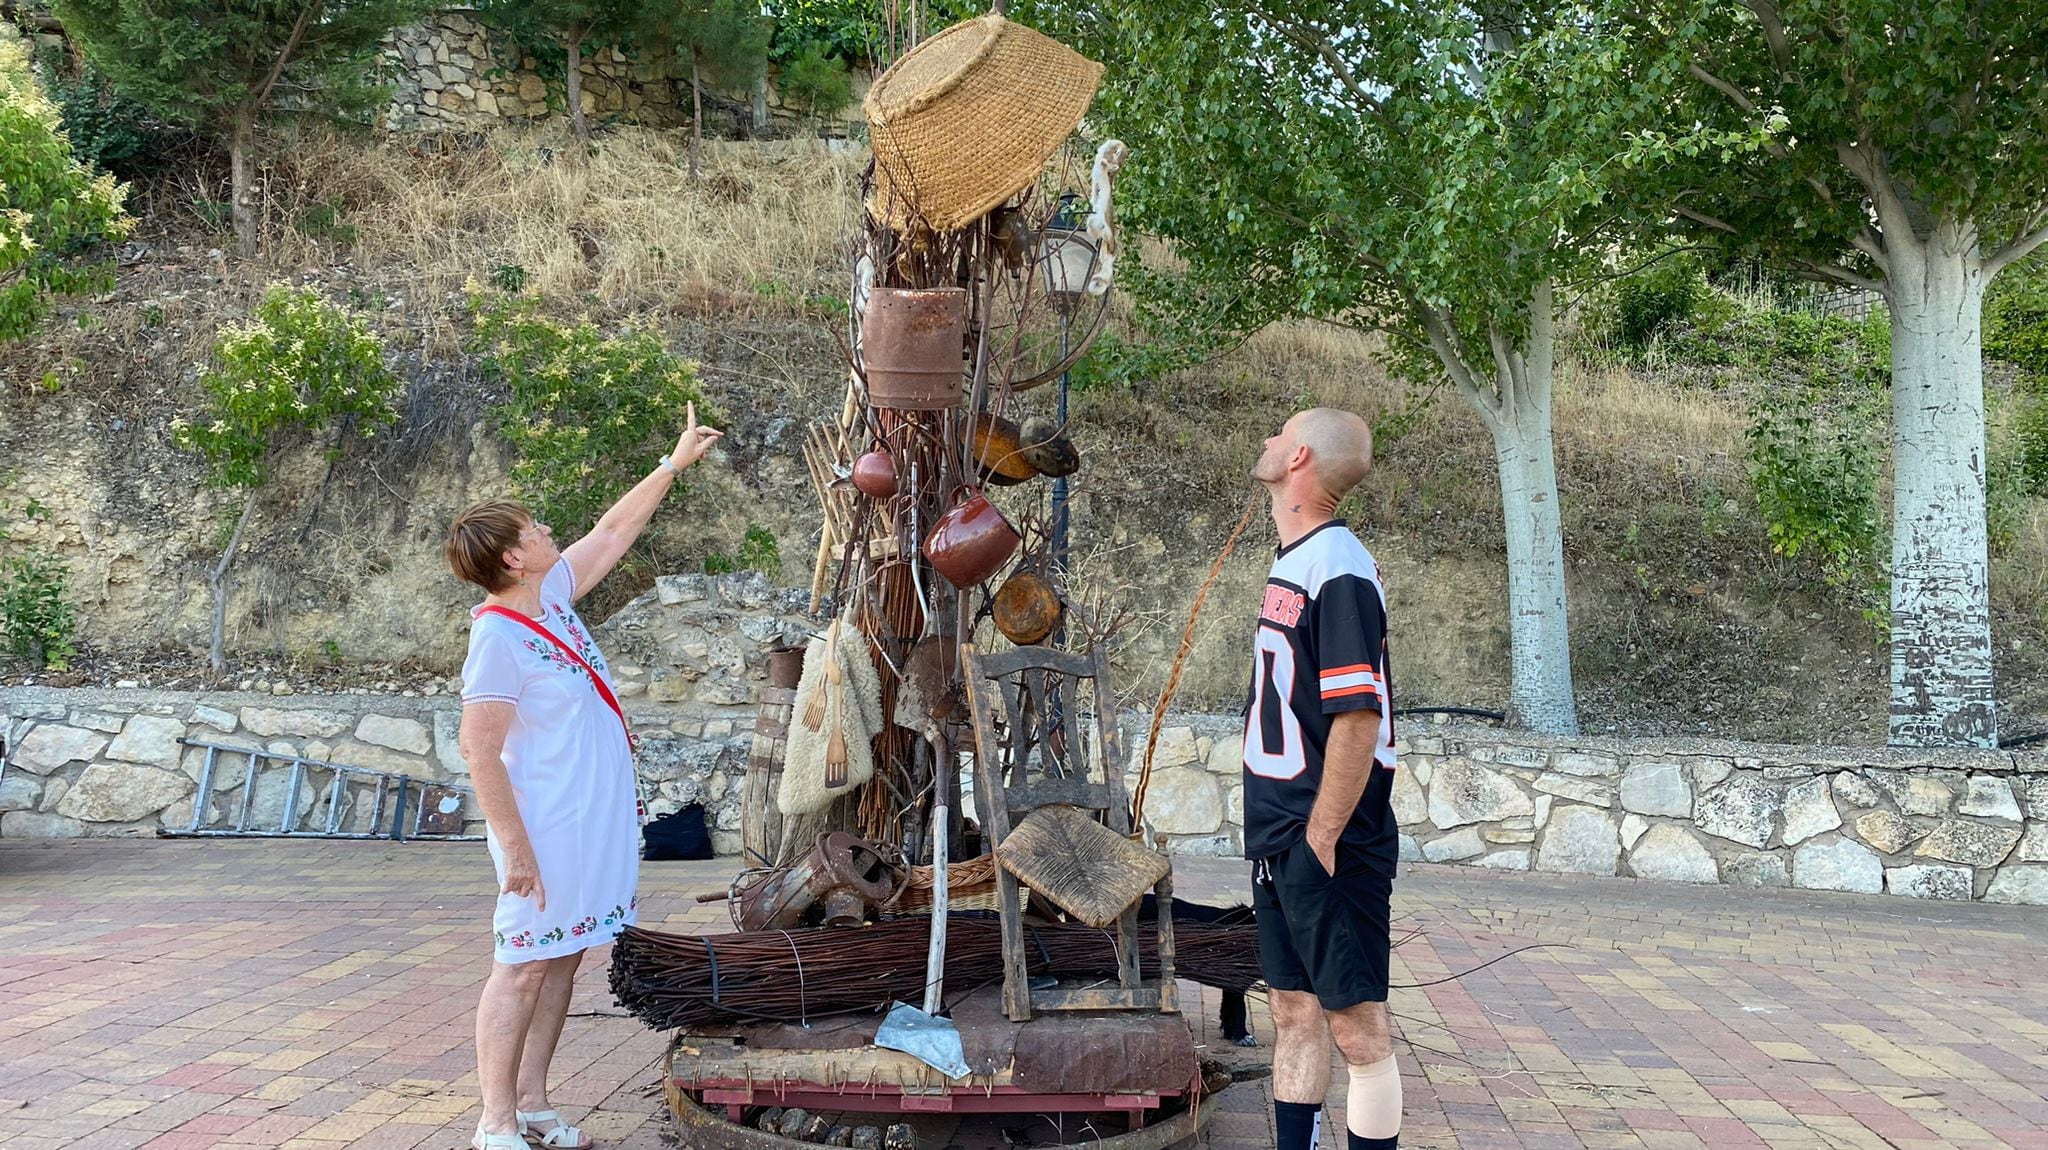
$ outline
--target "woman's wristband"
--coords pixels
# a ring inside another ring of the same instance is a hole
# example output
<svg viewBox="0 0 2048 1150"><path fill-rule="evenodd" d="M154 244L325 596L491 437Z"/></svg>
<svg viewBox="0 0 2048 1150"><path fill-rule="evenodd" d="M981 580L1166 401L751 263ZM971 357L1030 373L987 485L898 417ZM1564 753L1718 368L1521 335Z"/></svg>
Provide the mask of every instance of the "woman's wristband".
<svg viewBox="0 0 2048 1150"><path fill-rule="evenodd" d="M659 461L659 466L664 469L675 475L680 475L681 469L677 467L669 455L663 455Z"/></svg>

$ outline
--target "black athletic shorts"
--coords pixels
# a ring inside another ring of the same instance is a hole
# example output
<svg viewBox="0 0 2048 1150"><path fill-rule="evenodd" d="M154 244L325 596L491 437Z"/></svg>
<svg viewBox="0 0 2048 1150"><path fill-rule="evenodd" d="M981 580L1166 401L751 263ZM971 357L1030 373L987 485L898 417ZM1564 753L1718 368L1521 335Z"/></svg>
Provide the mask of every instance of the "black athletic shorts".
<svg viewBox="0 0 2048 1150"><path fill-rule="evenodd" d="M1325 1010L1340 1010L1360 1003L1387 1001L1389 985L1391 879L1358 857L1359 852L1340 843L1337 851L1338 877L1328 875L1305 841L1268 860L1255 864L1253 906L1257 922L1262 972L1271 989L1314 993Z"/></svg>

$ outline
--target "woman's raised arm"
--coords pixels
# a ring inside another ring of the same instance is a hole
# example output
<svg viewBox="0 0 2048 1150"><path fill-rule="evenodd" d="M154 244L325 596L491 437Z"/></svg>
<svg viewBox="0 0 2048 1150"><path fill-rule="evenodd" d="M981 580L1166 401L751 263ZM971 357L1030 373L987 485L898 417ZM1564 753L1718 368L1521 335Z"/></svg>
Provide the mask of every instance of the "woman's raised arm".
<svg viewBox="0 0 2048 1150"><path fill-rule="evenodd" d="M574 575L574 596L580 599L604 579L636 541L680 472L698 461L724 432L705 426L698 426L693 402L687 406L687 424L672 454L662 459L655 469L622 497L589 533L562 551Z"/></svg>

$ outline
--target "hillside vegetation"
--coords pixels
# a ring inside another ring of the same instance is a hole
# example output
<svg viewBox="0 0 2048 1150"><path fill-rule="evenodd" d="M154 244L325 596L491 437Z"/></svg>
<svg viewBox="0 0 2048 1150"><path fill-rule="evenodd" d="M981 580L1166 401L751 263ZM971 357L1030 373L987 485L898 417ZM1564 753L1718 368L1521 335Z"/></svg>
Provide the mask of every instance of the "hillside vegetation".
<svg viewBox="0 0 2048 1150"><path fill-rule="evenodd" d="M403 664L445 675L459 660L468 594L440 566L440 528L468 500L506 492L514 459L501 423L517 400L505 354L475 338L477 309L517 294L564 332L587 320L595 340L641 331L697 366L693 380L730 427L723 467L709 468L598 607L612 609L661 572L757 566L794 585L808 582L819 519L798 453L806 422L837 411L846 375L837 340L861 159L809 143L708 146L703 179L687 180L685 134L617 128L577 162L560 134L505 134L471 140L297 137L271 150L260 260L234 260L219 205L220 163L202 152L154 169L130 196L138 221L109 296L67 303L38 338L0 350L0 552L58 559L78 621L75 675L150 664L156 682L198 682L205 639L205 573L238 504L203 485L201 462L173 445L171 423L202 408L199 378L221 327L242 321L272 282L306 285L369 322L406 387L396 427L368 442L296 444L262 491L229 613L229 662L342 678L359 664ZM1556 438L1576 668L1587 729L1882 742L1887 684L1881 616L1888 421L1882 315L1823 316L1806 297L1762 283L1734 293L1683 254L1580 302L1560 366ZM1194 590L1252 492L1246 475L1263 437L1300 406L1331 403L1365 412L1380 429L1379 467L1344 510L1386 567L1401 701L1497 707L1507 682L1499 488L1486 435L1464 403L1391 376L1372 337L1325 326L1284 325L1194 367L1123 308L1116 329L1076 378L1076 430L1086 463L1075 495L1076 580L1132 610L1123 655L1127 692L1155 696ZM2016 334L1991 367L1995 634L2008 727L2037 726L2048 705L2048 438L2026 340L2041 273L2026 269L2003 303ZM1272 545L1269 525L1257 523L1212 596L1182 702L1227 708L1242 692L1242 631Z"/></svg>

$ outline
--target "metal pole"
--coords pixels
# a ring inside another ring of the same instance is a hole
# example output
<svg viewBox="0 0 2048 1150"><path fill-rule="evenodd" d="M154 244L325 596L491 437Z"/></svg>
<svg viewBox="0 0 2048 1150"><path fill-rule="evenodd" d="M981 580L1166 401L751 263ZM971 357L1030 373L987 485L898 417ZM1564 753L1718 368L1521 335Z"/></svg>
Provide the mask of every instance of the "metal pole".
<svg viewBox="0 0 2048 1150"><path fill-rule="evenodd" d="M1066 553L1068 534L1068 482L1066 476L1055 477L1052 488L1052 545L1056 570L1063 574L1067 571ZM1057 382L1056 403L1056 424L1064 436L1068 419L1069 373L1063 370ZM1067 307L1059 307L1060 323L1060 354L1063 361L1069 353L1070 317Z"/></svg>

